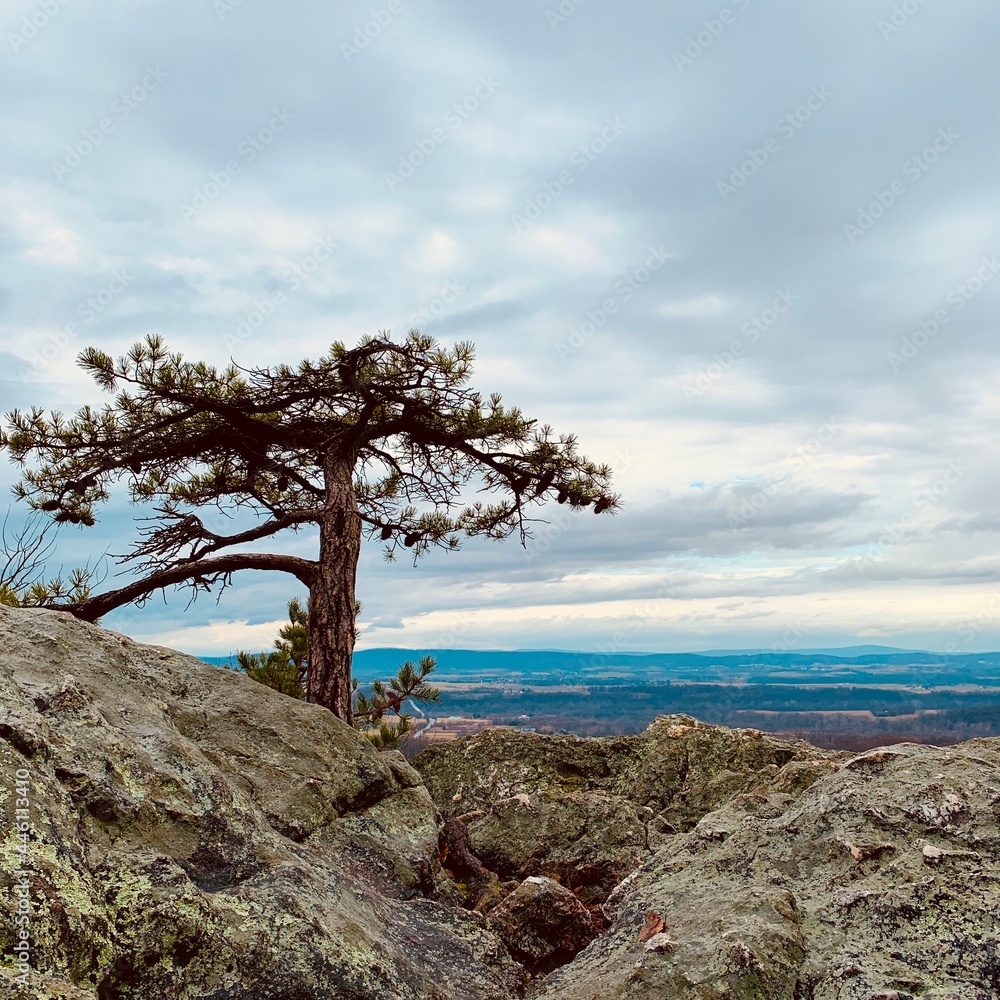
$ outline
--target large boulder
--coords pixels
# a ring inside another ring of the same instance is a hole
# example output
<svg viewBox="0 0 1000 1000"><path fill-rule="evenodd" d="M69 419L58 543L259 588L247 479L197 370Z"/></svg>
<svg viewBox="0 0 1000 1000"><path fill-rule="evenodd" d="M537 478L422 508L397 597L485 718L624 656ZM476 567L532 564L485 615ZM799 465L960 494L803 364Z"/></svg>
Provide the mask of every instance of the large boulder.
<svg viewBox="0 0 1000 1000"><path fill-rule="evenodd" d="M591 915L584 905L568 890L553 880L543 877L529 877L489 913L489 923L511 952L533 974L548 972L565 964L598 935Z"/></svg>
<svg viewBox="0 0 1000 1000"><path fill-rule="evenodd" d="M641 735L594 739L493 730L428 749L413 761L443 814L466 821L472 853L502 878L551 877L591 904L600 903L621 881L675 835L691 829L709 812L738 794L778 795L788 802L820 776L834 770L847 755L818 750L805 742L782 740L754 731L704 725L685 715L659 717Z"/></svg>
<svg viewBox="0 0 1000 1000"><path fill-rule="evenodd" d="M679 1000L993 1000L1000 995L1000 740L983 740L945 749L908 745L873 751L849 760L789 801L777 795L737 795L690 830L675 836L612 893L604 907L614 919L610 929L569 964L548 977L531 996L564 1000L603 998Z"/></svg>
<svg viewBox="0 0 1000 1000"><path fill-rule="evenodd" d="M25 986L16 967L0 966L0 976L12 998L231 1000L304 1000L308 998L507 998L518 995L525 976L481 916L455 907L438 859L439 818L419 775L397 754L380 754L327 710L282 696L244 677L169 650L149 647L57 612L0 608L0 809L5 818L0 855L0 891L9 902L26 881L31 973ZM15 907L0 906L0 951L6 963L18 938ZM25 841L13 821L26 824Z"/></svg>

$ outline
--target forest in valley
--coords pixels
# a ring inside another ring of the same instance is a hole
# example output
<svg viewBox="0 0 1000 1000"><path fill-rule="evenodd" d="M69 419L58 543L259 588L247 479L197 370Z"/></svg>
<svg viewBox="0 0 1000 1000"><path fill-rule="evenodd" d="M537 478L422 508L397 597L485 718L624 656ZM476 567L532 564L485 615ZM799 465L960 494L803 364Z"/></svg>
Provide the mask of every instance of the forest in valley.
<svg viewBox="0 0 1000 1000"><path fill-rule="evenodd" d="M581 736L606 736L641 732L657 715L685 713L705 722L801 737L819 746L855 749L902 741L948 745L972 738L1000 736L1000 691L939 689L927 691L861 686L740 685L669 683L600 685L564 690L483 686L463 688L445 687L432 715L440 718L452 716L488 720L491 725L510 725L545 733L570 733ZM422 745L416 735L413 748Z"/></svg>

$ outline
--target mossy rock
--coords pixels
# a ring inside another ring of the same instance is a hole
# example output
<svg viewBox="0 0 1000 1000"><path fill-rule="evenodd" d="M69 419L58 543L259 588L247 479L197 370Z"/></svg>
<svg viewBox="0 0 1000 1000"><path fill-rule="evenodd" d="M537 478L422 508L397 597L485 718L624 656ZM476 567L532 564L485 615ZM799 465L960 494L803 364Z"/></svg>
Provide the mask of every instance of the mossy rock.
<svg viewBox="0 0 1000 1000"><path fill-rule="evenodd" d="M413 761L439 808L448 816L466 816L473 852L502 878L553 877L589 902L598 902L672 835L692 829L706 814L740 793L766 797L774 785L792 799L814 779L848 755L821 751L802 741L784 740L755 731L705 725L686 715L660 716L640 735L593 739L493 730L427 749ZM794 780L786 769L798 767Z"/></svg>
<svg viewBox="0 0 1000 1000"><path fill-rule="evenodd" d="M30 775L31 974L27 988L13 983L11 996L149 1000L352 998L510 998L521 990L525 974L487 927L439 901L448 895L438 859L437 810L416 772L395 753L378 754L362 736L323 709L281 695L248 678L166 649L145 646L57 612L0 608L0 764L5 775ZM0 893L10 900L20 863L14 829L6 821L0 845ZM0 908L0 952L9 957L16 930L10 906ZM0 786L0 806L6 819L14 819L14 789L7 779Z"/></svg>

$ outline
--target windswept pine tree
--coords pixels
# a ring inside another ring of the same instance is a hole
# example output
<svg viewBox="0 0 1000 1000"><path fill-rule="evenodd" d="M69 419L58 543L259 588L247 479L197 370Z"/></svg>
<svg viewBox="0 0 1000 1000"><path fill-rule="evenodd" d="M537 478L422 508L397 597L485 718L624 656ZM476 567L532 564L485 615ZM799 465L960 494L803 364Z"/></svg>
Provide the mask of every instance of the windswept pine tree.
<svg viewBox="0 0 1000 1000"><path fill-rule="evenodd" d="M81 354L79 363L114 400L98 410L87 405L71 417L37 410L10 413L0 444L23 469L14 494L58 522L90 526L116 481L124 483L132 501L153 511L124 560L137 574L126 586L51 604L90 622L123 605L144 602L154 592L179 585L198 591L224 587L242 570L278 571L297 577L310 591L308 700L325 706L349 723L352 718L351 667L355 636L355 576L363 537L380 539L390 560L403 548L417 558L433 547L457 549L462 535L502 539L529 534L529 509L553 498L581 511L613 512L620 500L610 489L611 470L578 454L576 437L560 434L470 387L474 349L468 342L447 349L413 330L401 344L379 334L350 349L338 342L320 360L246 370L232 364L221 370L168 351L162 339L151 335L118 360L92 347ZM306 526L319 528L316 558L244 550L243 546ZM255 526L224 535L205 524L204 509L253 512Z"/></svg>

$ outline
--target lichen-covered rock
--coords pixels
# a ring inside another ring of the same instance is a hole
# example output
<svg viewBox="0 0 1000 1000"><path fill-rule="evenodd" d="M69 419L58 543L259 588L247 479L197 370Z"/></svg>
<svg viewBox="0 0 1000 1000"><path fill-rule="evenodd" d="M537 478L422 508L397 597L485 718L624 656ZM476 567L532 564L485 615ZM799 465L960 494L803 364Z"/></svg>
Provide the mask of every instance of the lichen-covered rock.
<svg viewBox="0 0 1000 1000"><path fill-rule="evenodd" d="M544 1000L996 1000L1000 992L1000 740L981 740L946 749L903 745L851 756L678 716L659 719L642 735L597 741L493 731L426 752L412 768L396 753L379 754L331 714L172 651L147 647L58 613L0 608L0 913L0 982L12 1000L306 1000L323 997L419 1000L504 1000L522 995L528 976L502 939L538 976L527 989ZM13 961L22 893L30 920L30 975L24 984ZM443 823L419 772L448 818Z"/></svg>
<svg viewBox="0 0 1000 1000"><path fill-rule="evenodd" d="M295 701L243 677L166 649L143 646L61 613L0 608L0 895L13 901L20 869L29 873L31 972L25 987L9 964L1 972L9 996L21 1000L49 997L147 1000L351 998L509 998L517 995L525 976L480 916L443 904L448 888L439 864L437 812L417 773L396 754L381 754L325 709ZM0 954L8 964L17 932L12 907L0 906ZM13 823L18 798L29 799L25 845Z"/></svg>
<svg viewBox="0 0 1000 1000"><path fill-rule="evenodd" d="M488 924L504 942L513 955L531 972L544 974L564 964L595 938L597 933L590 912L574 895L554 880L543 877L529 877L489 913Z"/></svg>
<svg viewBox="0 0 1000 1000"><path fill-rule="evenodd" d="M542 873L579 892L584 900L595 903L602 901L619 881L636 868L648 857L647 816L625 799L600 792L572 792L554 799L538 795L519 801L515 799L502 800L484 815L469 822L471 846L483 864L504 877L529 877L527 873Z"/></svg>
<svg viewBox="0 0 1000 1000"><path fill-rule="evenodd" d="M783 740L754 731L704 725L687 716L658 717L641 735L599 739L539 735L498 729L428 749L413 761L443 813L466 818L472 851L502 878L522 879L536 874L554 878L589 903L602 902L615 885L677 833L690 830L708 813L736 795L745 794L765 808L771 796L786 804L848 755L820 751L804 742Z"/></svg>
<svg viewBox="0 0 1000 1000"><path fill-rule="evenodd" d="M999 740L983 740L945 749L907 745L862 754L815 781L793 801L783 793L737 795L685 833L674 836L636 872L616 888L605 905L615 919L610 930L542 984L533 997L566 1000L601 998L712 1000L995 1000L1000 994L1000 755ZM655 935L642 941L652 913Z"/></svg>

